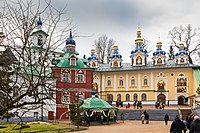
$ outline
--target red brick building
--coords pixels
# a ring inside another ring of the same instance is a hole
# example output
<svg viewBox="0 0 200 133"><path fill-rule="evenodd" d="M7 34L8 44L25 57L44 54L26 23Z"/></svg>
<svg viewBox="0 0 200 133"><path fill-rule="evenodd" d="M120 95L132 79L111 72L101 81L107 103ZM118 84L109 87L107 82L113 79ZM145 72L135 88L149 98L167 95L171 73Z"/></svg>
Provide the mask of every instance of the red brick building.
<svg viewBox="0 0 200 133"><path fill-rule="evenodd" d="M54 74L57 78L56 85L56 119L69 119L69 105L77 96L81 99L85 99L86 98L91 97L92 86L93 78L93 69L89 68L87 65L87 59L84 59L78 58L78 54L75 49L76 47L76 42L73 40L71 30L70 33L69 37L66 41L66 48L65 50L66 52L64 56L56 59L56 65L53 69Z"/></svg>

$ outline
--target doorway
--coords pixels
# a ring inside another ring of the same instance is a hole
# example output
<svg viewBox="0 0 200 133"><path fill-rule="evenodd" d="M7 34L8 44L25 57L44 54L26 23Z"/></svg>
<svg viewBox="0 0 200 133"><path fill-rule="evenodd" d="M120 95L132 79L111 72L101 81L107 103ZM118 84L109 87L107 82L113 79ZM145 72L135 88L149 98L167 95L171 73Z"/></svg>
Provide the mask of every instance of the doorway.
<svg viewBox="0 0 200 133"><path fill-rule="evenodd" d="M164 103L165 105L166 100L166 96L163 94L159 94L157 97L157 101L160 102Z"/></svg>
<svg viewBox="0 0 200 133"><path fill-rule="evenodd" d="M178 105L184 105L184 96L179 96L178 99Z"/></svg>

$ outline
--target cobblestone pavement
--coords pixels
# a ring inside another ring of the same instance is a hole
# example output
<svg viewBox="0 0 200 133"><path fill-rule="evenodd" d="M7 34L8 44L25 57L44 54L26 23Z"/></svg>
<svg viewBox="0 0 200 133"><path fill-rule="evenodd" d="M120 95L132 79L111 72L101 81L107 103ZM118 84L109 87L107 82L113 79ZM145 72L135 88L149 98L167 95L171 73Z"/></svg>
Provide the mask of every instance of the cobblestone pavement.
<svg viewBox="0 0 200 133"><path fill-rule="evenodd" d="M115 124L109 125L104 125L90 126L88 130L82 131L72 132L75 133L169 133L170 128L172 121L169 122L167 126L164 123L164 121L150 121L150 123L148 124L141 124L141 121L136 121L132 120L134 121L129 121L119 122ZM188 130L187 133L189 133Z"/></svg>

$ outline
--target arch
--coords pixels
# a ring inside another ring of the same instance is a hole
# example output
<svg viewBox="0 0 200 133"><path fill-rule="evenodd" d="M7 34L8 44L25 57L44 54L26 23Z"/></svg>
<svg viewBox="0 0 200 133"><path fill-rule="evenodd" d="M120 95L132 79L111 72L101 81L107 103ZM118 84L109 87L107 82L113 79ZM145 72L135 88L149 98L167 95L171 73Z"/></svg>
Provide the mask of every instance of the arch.
<svg viewBox="0 0 200 133"><path fill-rule="evenodd" d="M148 100L147 99L147 96L144 92L141 96L141 100L144 101Z"/></svg>
<svg viewBox="0 0 200 133"><path fill-rule="evenodd" d="M92 62L92 67L96 67L96 63L94 62Z"/></svg>
<svg viewBox="0 0 200 133"><path fill-rule="evenodd" d="M111 86L111 80L109 78L107 81L107 86Z"/></svg>
<svg viewBox="0 0 200 133"><path fill-rule="evenodd" d="M161 80L157 83L158 91L164 91L165 89L164 90L165 86L165 82L162 80Z"/></svg>
<svg viewBox="0 0 200 133"><path fill-rule="evenodd" d="M123 80L121 78L119 81L119 86L123 86Z"/></svg>
<svg viewBox="0 0 200 133"><path fill-rule="evenodd" d="M141 64L142 64L142 59L139 55L136 59L136 65Z"/></svg>
<svg viewBox="0 0 200 133"><path fill-rule="evenodd" d="M135 93L133 96L133 100L136 101L138 101L138 95Z"/></svg>
<svg viewBox="0 0 200 133"><path fill-rule="evenodd" d="M113 62L113 67L118 67L118 62L116 61Z"/></svg>
<svg viewBox="0 0 200 133"><path fill-rule="evenodd" d="M158 57L157 64L162 64L162 60L163 59L159 58Z"/></svg>
<svg viewBox="0 0 200 133"><path fill-rule="evenodd" d="M131 86L135 86L135 79L133 75L131 78Z"/></svg>
<svg viewBox="0 0 200 133"><path fill-rule="evenodd" d="M157 101L160 102L164 103L165 105L166 101L166 96L163 94L159 94L157 97Z"/></svg>
<svg viewBox="0 0 200 133"><path fill-rule="evenodd" d="M185 97L183 96L179 96L178 99L178 105L184 105L184 101Z"/></svg>
<svg viewBox="0 0 200 133"><path fill-rule="evenodd" d="M107 101L110 101L108 102L113 101L113 95L111 94L107 94Z"/></svg>
<svg viewBox="0 0 200 133"><path fill-rule="evenodd" d="M93 85L94 90L97 92L98 92L98 86L97 82L94 82Z"/></svg>
<svg viewBox="0 0 200 133"><path fill-rule="evenodd" d="M126 101L130 101L130 95L128 94L126 94Z"/></svg>
<svg viewBox="0 0 200 133"><path fill-rule="evenodd" d="M117 101L121 101L121 94L117 94Z"/></svg>

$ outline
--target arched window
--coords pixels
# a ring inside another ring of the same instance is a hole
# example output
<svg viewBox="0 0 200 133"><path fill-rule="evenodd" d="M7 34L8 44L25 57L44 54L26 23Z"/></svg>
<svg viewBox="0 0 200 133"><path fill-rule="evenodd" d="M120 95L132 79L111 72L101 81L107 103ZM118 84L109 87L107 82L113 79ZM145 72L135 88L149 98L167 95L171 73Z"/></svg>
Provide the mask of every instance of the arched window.
<svg viewBox="0 0 200 133"><path fill-rule="evenodd" d="M147 99L147 97L145 93L144 92L141 96L141 100L144 101L148 100Z"/></svg>
<svg viewBox="0 0 200 133"><path fill-rule="evenodd" d="M107 86L111 86L111 80L109 78L107 81Z"/></svg>
<svg viewBox="0 0 200 133"><path fill-rule="evenodd" d="M121 78L119 81L119 86L123 86L123 80Z"/></svg>
<svg viewBox="0 0 200 133"><path fill-rule="evenodd" d="M126 94L126 101L130 101L130 95L128 94Z"/></svg>
<svg viewBox="0 0 200 133"><path fill-rule="evenodd" d="M148 84L148 80L146 79L142 80L145 82L143 83L146 87Z"/></svg>
<svg viewBox="0 0 200 133"><path fill-rule="evenodd" d="M111 94L107 94L107 101L113 101L113 95Z"/></svg>
<svg viewBox="0 0 200 133"><path fill-rule="evenodd" d="M131 79L131 86L135 86L135 79Z"/></svg>
<svg viewBox="0 0 200 133"><path fill-rule="evenodd" d="M133 96L134 101L138 101L138 95L135 93Z"/></svg>
<svg viewBox="0 0 200 133"><path fill-rule="evenodd" d="M118 94L117 97L117 101L121 101L121 94Z"/></svg>

